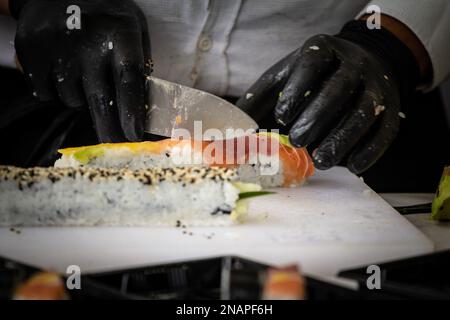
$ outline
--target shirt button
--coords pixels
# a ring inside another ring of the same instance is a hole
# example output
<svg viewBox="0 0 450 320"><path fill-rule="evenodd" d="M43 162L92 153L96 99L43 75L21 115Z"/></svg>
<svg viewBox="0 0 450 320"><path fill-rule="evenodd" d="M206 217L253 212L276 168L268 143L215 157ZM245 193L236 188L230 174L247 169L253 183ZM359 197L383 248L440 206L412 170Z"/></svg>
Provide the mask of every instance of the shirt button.
<svg viewBox="0 0 450 320"><path fill-rule="evenodd" d="M212 41L211 37L210 37L206 35L202 35L199 40L198 43L198 47L201 51L205 52L210 50L212 46Z"/></svg>

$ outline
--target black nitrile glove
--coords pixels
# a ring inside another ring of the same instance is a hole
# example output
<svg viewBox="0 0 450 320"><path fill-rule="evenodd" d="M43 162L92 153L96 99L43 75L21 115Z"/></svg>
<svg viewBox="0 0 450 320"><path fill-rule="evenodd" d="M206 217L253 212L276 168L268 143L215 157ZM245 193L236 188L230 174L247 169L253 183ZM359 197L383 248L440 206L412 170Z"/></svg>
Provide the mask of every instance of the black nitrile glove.
<svg viewBox="0 0 450 320"><path fill-rule="evenodd" d="M392 34L385 30L368 30L364 21L352 21L347 24L337 36L320 35L312 37L300 48L296 50L266 71L236 104L259 122L268 113L272 113L279 124L290 128L289 134L290 142L296 146L314 146L313 159L317 169L327 169L345 160L349 169L355 173L361 173L370 167L384 153L395 137L398 131L401 114L401 98L414 90L419 80L419 71L417 63L410 50Z"/></svg>
<svg viewBox="0 0 450 320"><path fill-rule="evenodd" d="M41 101L49 101L59 99L67 106L76 108L88 104L99 139L102 142L127 141L137 141L142 139L144 133L145 109L145 75L150 70L150 43L145 17L137 5L131 0L10 0L10 11L18 21L15 44L18 59L35 96ZM78 6L81 12L80 29L69 29L67 22L71 14L66 11L72 5Z"/></svg>

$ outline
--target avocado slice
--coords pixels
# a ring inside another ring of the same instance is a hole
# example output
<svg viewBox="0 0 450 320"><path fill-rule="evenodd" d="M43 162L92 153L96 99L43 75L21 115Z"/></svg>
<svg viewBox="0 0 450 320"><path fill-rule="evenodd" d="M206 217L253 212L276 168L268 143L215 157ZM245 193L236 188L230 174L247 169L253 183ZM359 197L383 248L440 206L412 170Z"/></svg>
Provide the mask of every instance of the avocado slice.
<svg viewBox="0 0 450 320"><path fill-rule="evenodd" d="M441 178L437 192L432 204L432 209L431 218L434 220L450 220L450 166L445 168L444 169L443 174Z"/></svg>
<svg viewBox="0 0 450 320"><path fill-rule="evenodd" d="M85 148L75 152L73 155L74 158L82 164L85 165L89 163L91 159L101 156L104 154L104 150L105 149L100 146L94 146L96 147Z"/></svg>
<svg viewBox="0 0 450 320"><path fill-rule="evenodd" d="M270 138L278 139L281 144L286 146L288 147L292 147L294 146L290 143L288 135L285 135L273 132L267 132L263 131L258 133L259 136L267 136Z"/></svg>

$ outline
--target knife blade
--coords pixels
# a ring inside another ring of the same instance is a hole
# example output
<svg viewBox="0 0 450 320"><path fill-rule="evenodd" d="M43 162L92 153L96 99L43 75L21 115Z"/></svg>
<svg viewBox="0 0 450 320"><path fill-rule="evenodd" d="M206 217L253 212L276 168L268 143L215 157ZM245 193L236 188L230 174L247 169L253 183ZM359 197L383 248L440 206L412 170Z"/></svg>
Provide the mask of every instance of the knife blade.
<svg viewBox="0 0 450 320"><path fill-rule="evenodd" d="M209 129L216 129L225 137L230 138L230 129L256 130L258 126L255 121L244 112L232 104L212 94L203 91L167 81L151 76L147 77L149 87L148 94L148 109L145 128L146 132L160 136L171 137L173 129L186 129L194 138L195 121L201 121L201 128L204 132ZM213 137L203 136L203 140L209 140ZM233 137L240 135L236 132Z"/></svg>

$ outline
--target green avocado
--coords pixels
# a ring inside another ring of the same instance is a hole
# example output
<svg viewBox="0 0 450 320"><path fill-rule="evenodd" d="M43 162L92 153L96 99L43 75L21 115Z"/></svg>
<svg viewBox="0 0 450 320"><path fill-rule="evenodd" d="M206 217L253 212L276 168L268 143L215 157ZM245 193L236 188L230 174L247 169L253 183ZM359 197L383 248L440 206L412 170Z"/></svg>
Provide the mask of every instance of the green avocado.
<svg viewBox="0 0 450 320"><path fill-rule="evenodd" d="M73 156L77 161L84 165L89 164L90 160L96 157L102 156L104 153L104 149L99 147L94 147L96 148L89 148L83 149L74 153Z"/></svg>
<svg viewBox="0 0 450 320"><path fill-rule="evenodd" d="M262 131L264 132L259 132L258 135L265 136L267 136L271 138L278 139L280 143L284 145L289 147L293 147L294 146L290 143L289 138L287 135L280 134L273 132L266 132Z"/></svg>
<svg viewBox="0 0 450 320"><path fill-rule="evenodd" d="M445 168L441 179L439 185L437 192L432 204L432 209L431 218L434 220L450 220L450 166Z"/></svg>

